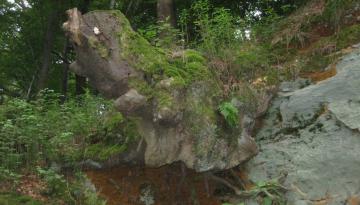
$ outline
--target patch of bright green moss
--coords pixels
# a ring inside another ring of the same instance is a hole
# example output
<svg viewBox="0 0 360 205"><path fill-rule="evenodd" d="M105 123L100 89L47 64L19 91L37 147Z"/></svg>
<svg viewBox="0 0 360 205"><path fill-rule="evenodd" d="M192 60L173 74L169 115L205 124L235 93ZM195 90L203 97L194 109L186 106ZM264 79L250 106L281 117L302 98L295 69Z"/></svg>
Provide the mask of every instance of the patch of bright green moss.
<svg viewBox="0 0 360 205"><path fill-rule="evenodd" d="M195 81L199 81L207 79L211 79L210 73L208 68L206 64L206 59L198 52L194 50L185 50L182 56L172 59L172 67L171 67L166 71L165 72L168 76L172 76L180 84L187 85Z"/></svg>
<svg viewBox="0 0 360 205"><path fill-rule="evenodd" d="M119 19L119 20L122 25L121 30L118 34L118 38L121 51L120 55L125 59L128 60L131 65L140 70L146 73L153 74L158 74L167 67L169 66L165 54L161 53L158 49L156 49L145 39L139 34L133 31L128 21L124 15L120 11L113 14Z"/></svg>
<svg viewBox="0 0 360 205"><path fill-rule="evenodd" d="M154 95L154 91L153 87L146 82L146 81L135 78L130 78L128 82L130 87L134 88L141 94L145 96L149 99L153 97Z"/></svg>
<svg viewBox="0 0 360 205"><path fill-rule="evenodd" d="M43 204L39 201L35 200L28 196L14 194L12 193L3 193L5 194L0 194L0 205L41 205Z"/></svg>
<svg viewBox="0 0 360 205"><path fill-rule="evenodd" d="M136 79L131 79L129 82L130 86L137 89L142 95L145 95L148 99L155 98L157 101L158 105L162 107L164 106L171 107L173 104L174 99L173 98L169 90L160 88L153 87L149 85L144 81L143 81ZM178 78L175 78L174 83L177 83L176 80L182 80Z"/></svg>
<svg viewBox="0 0 360 205"><path fill-rule="evenodd" d="M206 63L206 59L198 52L194 50L188 49L189 50L185 50L184 54L184 58L186 62L198 62L204 65Z"/></svg>
<svg viewBox="0 0 360 205"><path fill-rule="evenodd" d="M191 76L189 80L199 80L205 78L209 73L207 72L207 68L203 63L199 62L188 62L190 63L186 63L185 66L186 73Z"/></svg>
<svg viewBox="0 0 360 205"><path fill-rule="evenodd" d="M159 107L172 107L174 104L174 100L170 93L165 90L159 90L159 91L155 93L155 94Z"/></svg>
<svg viewBox="0 0 360 205"><path fill-rule="evenodd" d="M140 70L149 75L158 82L166 77L173 77L179 85L189 85L193 80L206 79L206 73L209 73L205 64L206 60L201 54L193 50L188 50L184 52L184 58L179 60L175 63L171 62L164 51L158 48L153 47L148 41L139 34L133 31L128 21L122 13L113 11L113 15L117 17L122 25L121 29L118 33L118 38L121 51L120 55L129 62L129 64L139 70Z"/></svg>

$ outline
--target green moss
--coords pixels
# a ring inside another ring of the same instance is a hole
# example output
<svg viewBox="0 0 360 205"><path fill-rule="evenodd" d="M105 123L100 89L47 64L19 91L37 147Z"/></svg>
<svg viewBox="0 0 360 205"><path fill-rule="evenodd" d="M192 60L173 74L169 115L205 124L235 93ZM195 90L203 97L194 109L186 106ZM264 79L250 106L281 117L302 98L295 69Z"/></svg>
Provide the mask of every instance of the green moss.
<svg viewBox="0 0 360 205"><path fill-rule="evenodd" d="M11 193L2 193L4 194L0 194L0 205L40 205L43 204L39 201L35 200L28 196L19 195Z"/></svg>
<svg viewBox="0 0 360 205"><path fill-rule="evenodd" d="M146 81L135 78L130 78L128 82L130 87L134 88L141 94L145 96L149 99L153 97L154 97L154 91L153 87L149 85Z"/></svg>
<svg viewBox="0 0 360 205"><path fill-rule="evenodd" d="M215 109L211 106L203 104L196 106L196 113L198 113L200 115L204 116L208 121L215 122L216 120L216 113Z"/></svg>
<svg viewBox="0 0 360 205"><path fill-rule="evenodd" d="M199 62L190 62L185 64L185 69L188 74L189 75L190 75L189 79L190 81L194 80L198 80L205 79L205 77L209 75L207 68L203 63Z"/></svg>
<svg viewBox="0 0 360 205"><path fill-rule="evenodd" d="M198 62L204 65L206 63L206 59L198 52L197 51L188 49L189 50L185 50L184 54L184 58L186 62Z"/></svg>
<svg viewBox="0 0 360 205"><path fill-rule="evenodd" d="M157 49L153 47L150 43L139 34L133 31L128 21L121 12L114 13L119 19L120 23L122 24L122 28L118 35L119 44L121 48L121 52L120 55L130 63L134 67L146 73L151 74L160 74L162 70L169 66L165 54L161 52Z"/></svg>
<svg viewBox="0 0 360 205"><path fill-rule="evenodd" d="M167 107L171 108L174 104L174 100L170 93L168 91L164 90L158 90L155 94L158 104L159 107Z"/></svg>
<svg viewBox="0 0 360 205"><path fill-rule="evenodd" d="M190 80L186 80L189 75L185 70L183 65L174 65L170 63L167 57L164 52L160 49L154 47L141 36L137 33L132 30L128 23L124 23L125 26L121 32L119 32L119 44L122 48L121 49L122 51L121 56L128 61L131 65L137 69L141 70L155 80L156 83L166 78L173 77L175 80L174 86L184 86L190 83ZM141 80L131 79L129 82L130 86L135 88L142 94L150 98L154 97L154 86L147 83ZM128 21L125 18L124 21Z"/></svg>
<svg viewBox="0 0 360 205"><path fill-rule="evenodd" d="M170 60L162 49L153 47L148 41L139 34L133 31L128 21L121 12L113 12L113 15L117 17L122 25L121 29L118 33L118 37L122 58L129 62L130 65L150 76L157 82L167 77L173 77L176 81L176 85L180 85L182 86L190 84L193 80L206 79L207 75L209 72L205 64L206 60L201 54L193 50L186 50L182 59L178 59L174 61ZM145 86L140 85L143 89ZM139 82L135 82L138 84L139 87Z"/></svg>
<svg viewBox="0 0 360 205"><path fill-rule="evenodd" d="M172 66L168 68L165 72L166 75L174 77L180 85L187 85L191 83L191 82L212 79L211 74L206 64L206 59L198 52L194 50L185 50L183 56L180 56L174 59L172 59Z"/></svg>
<svg viewBox="0 0 360 205"><path fill-rule="evenodd" d="M208 101L212 98L209 92L208 100L204 99L206 100L199 101L196 96L193 98L189 97L187 100L186 105L189 108L185 114L186 118L185 121L190 129L193 135L196 136L200 136L203 134L200 132L206 131L208 126L211 126L216 127L217 119L216 107L215 107Z"/></svg>
<svg viewBox="0 0 360 205"><path fill-rule="evenodd" d="M97 51L102 58L108 58L109 54L109 52L105 45L104 45L97 39L93 37L89 37L89 45Z"/></svg>

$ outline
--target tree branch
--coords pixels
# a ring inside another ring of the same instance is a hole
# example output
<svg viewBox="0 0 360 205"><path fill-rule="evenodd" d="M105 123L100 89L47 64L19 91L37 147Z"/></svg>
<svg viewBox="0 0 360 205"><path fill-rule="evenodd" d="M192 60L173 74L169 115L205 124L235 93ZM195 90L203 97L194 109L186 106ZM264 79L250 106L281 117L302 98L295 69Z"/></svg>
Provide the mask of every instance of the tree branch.
<svg viewBox="0 0 360 205"><path fill-rule="evenodd" d="M242 191L237 187L231 184L231 183L224 179L216 176L212 174L209 174L209 177L215 181L216 181L226 186L234 191L236 195L241 195L242 193Z"/></svg>

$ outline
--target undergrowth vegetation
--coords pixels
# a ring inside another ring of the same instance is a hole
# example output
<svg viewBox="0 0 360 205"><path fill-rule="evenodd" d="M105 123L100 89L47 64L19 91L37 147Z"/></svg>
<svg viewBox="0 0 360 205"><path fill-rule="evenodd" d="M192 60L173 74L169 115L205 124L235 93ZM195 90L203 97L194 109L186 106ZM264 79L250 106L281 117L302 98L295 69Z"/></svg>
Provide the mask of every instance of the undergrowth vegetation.
<svg viewBox="0 0 360 205"><path fill-rule="evenodd" d="M15 98L7 100L5 104L0 105L0 186L10 185L10 187L15 187L22 179L22 175L29 173L35 173L47 183L47 189L45 194L64 199L64 197L69 200L68 204L74 204L77 200L67 192L74 191L76 185L80 187L81 180L78 176L72 182L66 181L61 171L62 167L71 167L74 171L79 170L81 162L88 159L105 160L111 156L125 151L129 142L133 139L137 137L136 128L133 124L124 119L120 113L109 115L113 111L113 107L110 102L102 98L87 94L80 98L69 100L62 104L59 95L50 90L43 90L36 100L30 102L20 99Z"/></svg>
<svg viewBox="0 0 360 205"><path fill-rule="evenodd" d="M61 104L60 99L58 95L49 90L44 90L35 101L30 102L20 99L11 99L1 106L0 121L1 165L3 168L16 170L20 168L26 169L34 167L36 164L54 161L61 163L71 163L81 159L81 155L79 151L89 136L94 135L102 130L105 126L103 122L106 117L105 113L111 109L110 103L100 98L86 94L80 102L74 99Z"/></svg>

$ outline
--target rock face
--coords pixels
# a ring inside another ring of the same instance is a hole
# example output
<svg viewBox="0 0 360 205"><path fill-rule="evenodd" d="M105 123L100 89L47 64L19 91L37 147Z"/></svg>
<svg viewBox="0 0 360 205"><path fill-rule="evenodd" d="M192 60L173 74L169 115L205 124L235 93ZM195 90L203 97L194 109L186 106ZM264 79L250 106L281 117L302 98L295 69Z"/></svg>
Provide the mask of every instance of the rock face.
<svg viewBox="0 0 360 205"><path fill-rule="evenodd" d="M216 78L209 71L206 66L204 57L192 50L185 51L176 57L170 57L164 51L153 47L143 38L132 30L128 21L120 11L97 11L82 15L76 9L68 10L69 20L62 26L74 44L76 55L76 60L70 67L75 73L87 77L90 83L106 97L115 100L115 107L127 117L136 121L137 129L141 137L135 150L128 150L132 157L122 155L128 162L140 158L149 166L160 166L178 161L182 161L190 168L200 171L231 168L249 159L257 153L257 146L249 134L252 130L248 127L242 131L224 129L224 124L221 116L217 111L221 94ZM239 122L239 128L244 123Z"/></svg>
<svg viewBox="0 0 360 205"><path fill-rule="evenodd" d="M249 170L252 180L259 181L275 178L282 174L287 173L285 184L290 190L286 195L289 204L315 204L315 202L323 202L323 204L351 204L347 200L360 193L360 135L359 131L360 113L360 49L357 49L341 59L337 65L337 75L328 79L301 89L296 89L306 86L306 82L301 80L291 84L287 83L280 86L280 95L273 103L264 122L264 127L258 132L257 139L260 145L260 153L248 165Z"/></svg>

